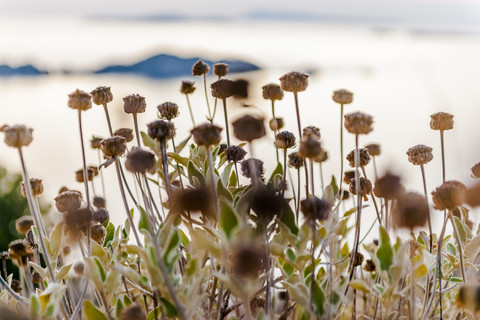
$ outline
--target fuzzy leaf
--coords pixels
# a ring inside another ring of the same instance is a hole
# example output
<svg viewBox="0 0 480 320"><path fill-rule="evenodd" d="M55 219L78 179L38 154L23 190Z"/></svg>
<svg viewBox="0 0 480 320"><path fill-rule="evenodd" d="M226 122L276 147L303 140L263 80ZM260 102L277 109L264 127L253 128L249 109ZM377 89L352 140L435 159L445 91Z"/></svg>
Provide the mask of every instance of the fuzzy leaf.
<svg viewBox="0 0 480 320"><path fill-rule="evenodd" d="M462 223L458 218L459 217L454 216L455 225L456 225L458 231L458 235L460 239L461 243L461 244L458 245L463 245L464 242L465 244L466 238L466 232L464 227Z"/></svg>
<svg viewBox="0 0 480 320"><path fill-rule="evenodd" d="M107 320L107 317L98 309L88 300L84 300L83 304L82 319L83 320Z"/></svg>
<svg viewBox="0 0 480 320"><path fill-rule="evenodd" d="M144 132L142 132L144 131L140 132L143 144L150 149L155 153L158 154L160 151L158 143L157 143L149 136Z"/></svg>
<svg viewBox="0 0 480 320"><path fill-rule="evenodd" d="M146 319L147 320L154 320L158 319L162 312L162 307L160 306L151 311L148 315Z"/></svg>
<svg viewBox="0 0 480 320"><path fill-rule="evenodd" d="M230 191L226 188L225 187L221 179L218 179L217 184L217 193L220 199L223 199L230 203L233 201L233 197Z"/></svg>
<svg viewBox="0 0 480 320"><path fill-rule="evenodd" d="M106 247L110 241L113 241L115 230L115 229L114 225L110 222L109 222L106 228L106 235L104 241L103 246Z"/></svg>
<svg viewBox="0 0 480 320"><path fill-rule="evenodd" d="M144 230L149 230L149 223L148 219L147 214L143 208L144 207L139 206L141 212L140 214L140 218L138 226L139 230L146 229Z"/></svg>
<svg viewBox="0 0 480 320"><path fill-rule="evenodd" d="M191 137L191 136L190 134L187 138L182 141L177 145L176 146L176 151L178 154L184 149Z"/></svg>
<svg viewBox="0 0 480 320"><path fill-rule="evenodd" d="M226 236L228 240L230 240L232 235L233 230L238 226L238 219L235 214L235 213L228 203L225 201L220 201L220 225Z"/></svg>
<svg viewBox="0 0 480 320"><path fill-rule="evenodd" d="M330 185L332 188L335 196L336 194L337 196L339 189L339 188L336 182L336 179L334 175L332 175L331 182L330 181Z"/></svg>
<svg viewBox="0 0 480 320"><path fill-rule="evenodd" d="M55 260L57 260L60 250L60 248L64 245L63 236L64 232L63 231L63 223L60 223L56 224L50 235L49 239L50 247L50 251L51 257Z"/></svg>
<svg viewBox="0 0 480 320"><path fill-rule="evenodd" d="M72 264L68 264L68 265L61 266L63 267L57 272L56 276L56 280L59 281L64 280L65 276L66 277L72 266Z"/></svg>
<svg viewBox="0 0 480 320"><path fill-rule="evenodd" d="M184 165L182 166L187 166L189 159L190 158L183 157L181 156L177 153L169 152L168 155L168 157L173 159L179 164Z"/></svg>
<svg viewBox="0 0 480 320"><path fill-rule="evenodd" d="M282 222L287 226L294 235L298 235L299 230L295 222L295 214L290 206L291 205L285 204L279 219Z"/></svg>
<svg viewBox="0 0 480 320"><path fill-rule="evenodd" d="M33 319L39 319L41 314L41 311L42 307L39 298L35 295L34 294L31 298L30 307L30 314Z"/></svg>
<svg viewBox="0 0 480 320"><path fill-rule="evenodd" d="M269 182L273 182L275 176L278 175L283 175L283 167L281 163L279 161L275 169L272 173L268 181Z"/></svg>
<svg viewBox="0 0 480 320"><path fill-rule="evenodd" d="M232 170L232 168L234 164L233 162L230 162L224 169L221 175L221 180L223 184L224 185L228 185L230 177Z"/></svg>
<svg viewBox="0 0 480 320"><path fill-rule="evenodd" d="M162 306L162 308L165 312L166 317L171 318L173 318L177 316L178 314L176 307L174 305L164 298L160 298L160 303Z"/></svg>
<svg viewBox="0 0 480 320"><path fill-rule="evenodd" d="M187 165L187 167L188 177L191 184L193 184L193 177L197 178L202 186L205 186L205 178L204 176L194 164L192 161L189 161Z"/></svg>
<svg viewBox="0 0 480 320"><path fill-rule="evenodd" d="M392 248L390 244L390 239L387 232L383 226L380 226L380 233L381 243L379 248L377 252L377 258L379 259L380 265L381 270L388 271L390 267L393 263L393 259L394 253Z"/></svg>
<svg viewBox="0 0 480 320"><path fill-rule="evenodd" d="M99 271L99 272L102 282L104 282L106 278L106 274L101 262L100 261L97 257L94 257L95 264L96 264Z"/></svg>
<svg viewBox="0 0 480 320"><path fill-rule="evenodd" d="M326 299L323 291L319 285L318 284L316 280L314 281L313 290L313 304L315 311L316 315L320 317L321 316L325 313L325 305Z"/></svg>
<svg viewBox="0 0 480 320"><path fill-rule="evenodd" d="M367 283L363 280L359 279L355 279L351 281L350 280L349 286L353 288L354 289L359 290L363 292L367 293L371 290L368 287Z"/></svg>

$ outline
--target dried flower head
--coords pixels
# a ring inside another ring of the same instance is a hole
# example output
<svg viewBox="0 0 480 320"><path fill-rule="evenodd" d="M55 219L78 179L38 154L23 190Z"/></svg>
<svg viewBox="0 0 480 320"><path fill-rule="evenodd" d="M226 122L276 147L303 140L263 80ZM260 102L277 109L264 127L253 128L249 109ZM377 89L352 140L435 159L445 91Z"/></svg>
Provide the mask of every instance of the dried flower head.
<svg viewBox="0 0 480 320"><path fill-rule="evenodd" d="M218 150L217 154L220 155L225 152L228 147L228 145L226 144L220 144Z"/></svg>
<svg viewBox="0 0 480 320"><path fill-rule="evenodd" d="M249 243L243 243L232 248L230 256L230 269L233 274L240 277L245 278L255 278L259 276L263 269L263 265L264 249L255 242Z"/></svg>
<svg viewBox="0 0 480 320"><path fill-rule="evenodd" d="M123 98L124 104L124 112L130 114L134 114L141 113L145 112L146 108L146 104L145 97L142 96L138 94L132 94Z"/></svg>
<svg viewBox="0 0 480 320"><path fill-rule="evenodd" d="M196 144L199 145L210 146L219 144L221 140L221 134L222 128L216 125L210 123L206 123L201 125L197 126L191 130L192 135Z"/></svg>
<svg viewBox="0 0 480 320"><path fill-rule="evenodd" d="M269 126L272 131L277 131L283 128L284 126L284 122L283 118L278 118L272 119L269 121Z"/></svg>
<svg viewBox="0 0 480 320"><path fill-rule="evenodd" d="M472 176L473 178L480 179L480 162L476 164L471 168Z"/></svg>
<svg viewBox="0 0 480 320"><path fill-rule="evenodd" d="M304 160L302 156L297 152L292 152L294 153L289 154L288 159L288 165L293 168L298 169L304 166Z"/></svg>
<svg viewBox="0 0 480 320"><path fill-rule="evenodd" d="M432 199L434 204L434 208L438 210L453 210L464 203L466 192L466 186L462 183L458 181L446 181L440 186L435 189L432 193Z"/></svg>
<svg viewBox="0 0 480 320"><path fill-rule="evenodd" d="M181 84L180 91L180 92L185 95L192 94L195 90L196 89L194 85L195 83L194 81L184 80L183 79Z"/></svg>
<svg viewBox="0 0 480 320"><path fill-rule="evenodd" d="M84 183L83 169L80 169L75 172L75 180L80 183ZM95 172L93 168L89 167L88 169L87 167L87 179L88 181L92 181L95 175ZM96 171L96 172L98 176L98 167Z"/></svg>
<svg viewBox="0 0 480 320"><path fill-rule="evenodd" d="M68 95L68 107L78 110L83 111L85 111L91 108L92 106L91 96L87 92L77 89L74 92Z"/></svg>
<svg viewBox="0 0 480 320"><path fill-rule="evenodd" d="M104 139L100 137L97 137L93 136L90 141L90 145L92 149L100 149L101 147L101 141Z"/></svg>
<svg viewBox="0 0 480 320"><path fill-rule="evenodd" d="M225 99L234 95L235 94L234 87L234 81L226 79L219 79L211 84L211 92L213 97L220 99Z"/></svg>
<svg viewBox="0 0 480 320"><path fill-rule="evenodd" d="M30 229L34 224L33 218L30 216L23 216L17 219L15 224L16 230L19 234L25 235Z"/></svg>
<svg viewBox="0 0 480 320"><path fill-rule="evenodd" d="M363 167L367 165L371 160L371 158L369 152L367 148L360 148L359 151L359 167ZM349 163L350 167L355 167L355 149L348 154L346 158Z"/></svg>
<svg viewBox="0 0 480 320"><path fill-rule="evenodd" d="M249 115L246 115L239 118L232 123L234 136L238 139L242 141L246 141L250 142L257 139L261 138L266 135L266 132L263 118L253 116Z"/></svg>
<svg viewBox="0 0 480 320"><path fill-rule="evenodd" d="M478 312L480 309L480 286L476 285L463 285L459 290L458 294L456 298L456 302L459 308L465 309L469 310L473 312Z"/></svg>
<svg viewBox="0 0 480 320"><path fill-rule="evenodd" d="M95 224L90 227L90 235L91 239L95 241L100 244L102 244L106 234L106 229L100 224Z"/></svg>
<svg viewBox="0 0 480 320"><path fill-rule="evenodd" d="M344 105L345 104L349 104L353 102L353 93L345 89L338 89L333 92L332 97L333 101L337 102L336 103Z"/></svg>
<svg viewBox="0 0 480 320"><path fill-rule="evenodd" d="M201 60L199 60L193 65L192 70L192 75L195 76L201 76L208 73L210 69L209 65Z"/></svg>
<svg viewBox="0 0 480 320"><path fill-rule="evenodd" d="M329 157L328 156L328 152L326 150L322 150L322 151L316 158L312 159L313 161L318 163L322 163L327 161Z"/></svg>
<svg viewBox="0 0 480 320"><path fill-rule="evenodd" d="M368 259L365 261L364 270L367 272L372 273L370 272L374 272L376 271L376 267L373 261L374 260Z"/></svg>
<svg viewBox="0 0 480 320"><path fill-rule="evenodd" d="M226 158L229 161L237 162L242 161L247 153L243 148L238 146L232 145L225 150Z"/></svg>
<svg viewBox="0 0 480 320"><path fill-rule="evenodd" d="M342 196L341 200L345 201L349 199L350 197L350 195L349 191L345 190L342 190Z"/></svg>
<svg viewBox="0 0 480 320"><path fill-rule="evenodd" d="M294 148L296 145L296 139L294 134L290 132L286 131L284 131L277 134L276 133L274 144L276 148L285 150L289 148Z"/></svg>
<svg viewBox="0 0 480 320"><path fill-rule="evenodd" d="M468 189L466 193L465 199L465 203L472 207L476 207L480 206L480 183L478 183Z"/></svg>
<svg viewBox="0 0 480 320"><path fill-rule="evenodd" d="M355 258L353 260L353 267L361 266L363 262L364 258L363 254L359 253L361 252L356 252ZM353 252L350 252L349 255L349 257L351 257Z"/></svg>
<svg viewBox="0 0 480 320"><path fill-rule="evenodd" d="M361 112L352 112L344 116L345 121L344 124L347 131L351 133L356 135L361 134L367 134L373 130L372 126L373 122L373 117L365 113Z"/></svg>
<svg viewBox="0 0 480 320"><path fill-rule="evenodd" d="M132 304L124 309L121 314L120 319L121 320L146 320L146 315L141 306L137 304Z"/></svg>
<svg viewBox="0 0 480 320"><path fill-rule="evenodd" d="M28 260L32 260L33 256L33 251L27 246L23 240L17 240L10 242L8 246L9 250L8 249L10 259L18 266L24 266L27 264Z"/></svg>
<svg viewBox="0 0 480 320"><path fill-rule="evenodd" d="M381 148L379 144L373 143L365 146L369 153L372 157L379 156L381 153Z"/></svg>
<svg viewBox="0 0 480 320"><path fill-rule="evenodd" d="M304 128L303 129L302 138L304 139L311 138L316 140L320 140L321 139L321 135L320 130L318 127L314 126L308 126Z"/></svg>
<svg viewBox="0 0 480 320"><path fill-rule="evenodd" d="M404 187L401 183L401 177L394 175L389 172L388 171L385 175L376 180L373 191L376 197L387 199L385 200L391 200L395 199L404 191Z"/></svg>
<svg viewBox="0 0 480 320"><path fill-rule="evenodd" d="M36 271L35 270L32 274L32 281L33 283L38 285L39 284L43 281L43 279L41 275Z"/></svg>
<svg viewBox="0 0 480 320"><path fill-rule="evenodd" d="M92 219L92 220L97 222L103 225L105 222L109 221L109 215L108 211L104 208L97 208L94 212L93 210Z"/></svg>
<svg viewBox="0 0 480 320"><path fill-rule="evenodd" d="M305 199L300 202L300 207L303 214L307 220L312 221L320 220L323 221L328 219L331 207L331 203L312 195Z"/></svg>
<svg viewBox="0 0 480 320"><path fill-rule="evenodd" d="M41 195L44 191L43 182L42 184L42 179L30 178L30 183L33 197ZM21 189L21 193L23 197L27 197L25 185L23 180L22 182L21 180L20 185Z"/></svg>
<svg viewBox="0 0 480 320"><path fill-rule="evenodd" d="M118 136L113 136L102 140L101 145L101 149L105 156L106 157L110 158L111 157L118 157L124 154L124 153L126 149L126 140L124 137Z"/></svg>
<svg viewBox="0 0 480 320"><path fill-rule="evenodd" d="M125 167L128 171L135 173L139 173L144 174L148 171L151 171L155 167L156 163L155 155L153 152L137 147L131 150L126 156Z"/></svg>
<svg viewBox="0 0 480 320"><path fill-rule="evenodd" d="M345 171L344 174L343 180L346 184L350 184L350 181L353 179L355 179L355 170L347 170L349 171Z"/></svg>
<svg viewBox="0 0 480 320"><path fill-rule="evenodd" d="M176 103L170 102L165 102L157 106L157 109L160 114L160 118L166 120L170 121L175 118L179 116L179 107Z"/></svg>
<svg viewBox="0 0 480 320"><path fill-rule="evenodd" d="M119 128L121 129L117 129L113 134L115 136L119 136L124 137L127 143L132 141L134 139L133 130L129 128Z"/></svg>
<svg viewBox="0 0 480 320"><path fill-rule="evenodd" d="M244 98L248 98L248 92L249 82L246 80L242 79L238 79L233 82L233 94L234 98L240 99Z"/></svg>
<svg viewBox="0 0 480 320"><path fill-rule="evenodd" d="M398 196L393 209L392 215L394 223L397 227L402 228L406 228L412 230L416 227L421 227L425 225L427 221L429 210L427 200L425 197L418 194L408 192L410 193L404 193Z"/></svg>
<svg viewBox="0 0 480 320"><path fill-rule="evenodd" d="M172 211L177 213L190 212L190 213L199 212L206 216L214 216L213 203L212 197L209 191L205 188L187 188L183 190L180 190L174 194L174 198Z"/></svg>
<svg viewBox="0 0 480 320"><path fill-rule="evenodd" d="M431 129L436 130L449 130L453 128L454 121L453 120L454 115L444 112L437 112L439 113L432 114L431 117L430 125Z"/></svg>
<svg viewBox="0 0 480 320"><path fill-rule="evenodd" d="M79 209L81 205L82 199L82 194L78 191L72 190L68 190L58 194L58 196L54 198L56 207L58 211L64 213L69 212L73 212Z"/></svg>
<svg viewBox="0 0 480 320"><path fill-rule="evenodd" d="M33 134L32 136L33 129L25 126L26 125L15 125L11 126L7 125L3 125L0 129L0 132L2 132L6 135L4 137L4 141L9 147L19 148L27 146L33 141Z"/></svg>
<svg viewBox="0 0 480 320"><path fill-rule="evenodd" d="M408 157L408 161L415 165L423 165L429 162L433 159L432 148L425 145L416 145L416 146L409 148L406 153L407 153Z"/></svg>
<svg viewBox="0 0 480 320"><path fill-rule="evenodd" d="M269 100L273 101L278 100L282 100L284 95L284 93L280 85L274 83L270 83L262 87L262 92L263 98Z"/></svg>
<svg viewBox="0 0 480 320"><path fill-rule="evenodd" d="M217 63L213 65L213 70L214 74L218 76L218 77L222 77L228 74L228 64L224 63Z"/></svg>
<svg viewBox="0 0 480 320"><path fill-rule="evenodd" d="M363 177L360 177L359 182L360 180L359 190L360 196L362 196L365 200L366 202L367 198L367 195L371 193L372 191L372 185L371 181ZM352 179L350 182L349 190L353 195L357 195L356 190L356 179Z"/></svg>
<svg viewBox="0 0 480 320"><path fill-rule="evenodd" d="M241 174L247 178L251 178L256 177L260 178L263 176L264 172L264 162L258 159L253 158L249 158L251 159L244 160L240 163L241 165ZM251 172L252 168L256 172Z"/></svg>
<svg viewBox="0 0 480 320"><path fill-rule="evenodd" d="M65 186L62 186L57 193L57 195L66 191L67 191L71 190L67 187Z"/></svg>
<svg viewBox="0 0 480 320"><path fill-rule="evenodd" d="M93 102L97 105L105 105L113 100L113 96L111 92L110 87L102 86L97 87L97 88L90 92Z"/></svg>
<svg viewBox="0 0 480 320"><path fill-rule="evenodd" d="M279 79L283 90L289 92L300 92L305 91L308 86L308 75L304 73L292 71L284 75Z"/></svg>
<svg viewBox="0 0 480 320"><path fill-rule="evenodd" d="M304 158L314 159L321 155L323 151L321 145L321 144L318 140L310 138L306 138L308 139L302 139L300 143L299 150L300 155Z"/></svg>
<svg viewBox="0 0 480 320"><path fill-rule="evenodd" d="M19 293L22 291L22 286L19 280L15 279L13 279L11 283L11 287L14 292ZM19 313L15 312L15 316L18 316L18 314ZM3 315L3 312L2 313Z"/></svg>
<svg viewBox="0 0 480 320"><path fill-rule="evenodd" d="M257 217L259 222L265 226L276 216L280 216L285 205L288 205L285 200L283 196L278 192L272 188L266 187L260 184L256 189L251 200L250 205L251 210L255 213Z"/></svg>
<svg viewBox="0 0 480 320"><path fill-rule="evenodd" d="M88 208L81 208L75 211L69 211L63 214L64 227L66 232L67 233L73 236L73 240L82 232L86 232L88 227L89 227L92 220L92 211Z"/></svg>
<svg viewBox="0 0 480 320"><path fill-rule="evenodd" d="M176 134L176 130L174 125L172 122L161 120L155 120L147 124L148 132L148 134L152 139L157 140L161 142L165 142L167 140L174 138Z"/></svg>
<svg viewBox="0 0 480 320"><path fill-rule="evenodd" d="M82 276L84 272L84 262L82 261L78 261L74 263L73 267L74 273L78 276Z"/></svg>

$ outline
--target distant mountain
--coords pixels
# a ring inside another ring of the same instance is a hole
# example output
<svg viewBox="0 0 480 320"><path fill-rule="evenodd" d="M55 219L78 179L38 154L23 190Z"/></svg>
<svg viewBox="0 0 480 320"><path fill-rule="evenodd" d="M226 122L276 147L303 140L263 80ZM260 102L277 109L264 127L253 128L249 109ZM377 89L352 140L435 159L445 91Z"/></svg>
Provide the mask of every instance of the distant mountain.
<svg viewBox="0 0 480 320"><path fill-rule="evenodd" d="M25 75L39 75L48 74L48 72L37 69L31 65L27 65L14 68L7 65L0 65L0 77L2 76Z"/></svg>
<svg viewBox="0 0 480 320"><path fill-rule="evenodd" d="M141 75L157 79L192 75L192 66L200 58L180 58L172 55L160 54L139 62L132 65L112 65L96 71L94 72L95 74L114 73L124 73ZM229 64L229 73L245 72L258 70L261 68L254 64L240 60L224 60L215 62L201 59L206 63L209 64L212 70L212 64L221 62Z"/></svg>

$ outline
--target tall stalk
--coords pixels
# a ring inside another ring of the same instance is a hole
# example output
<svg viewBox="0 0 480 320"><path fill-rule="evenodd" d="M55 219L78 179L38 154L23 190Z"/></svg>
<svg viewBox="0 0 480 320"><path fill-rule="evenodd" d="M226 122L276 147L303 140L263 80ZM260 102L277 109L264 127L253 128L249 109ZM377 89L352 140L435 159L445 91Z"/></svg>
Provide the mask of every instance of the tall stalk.
<svg viewBox="0 0 480 320"><path fill-rule="evenodd" d="M339 182L340 180L339 187L339 195L341 196L342 189L343 173L344 154L343 147L343 130L344 110L344 104L341 104L340 119L340 171Z"/></svg>
<svg viewBox="0 0 480 320"><path fill-rule="evenodd" d="M275 115L275 105L274 101L276 101L272 99L271 101L272 117L272 118L275 123L274 137L277 134L278 130L277 123ZM279 152L278 148L275 148L276 152L276 154L277 164L279 161Z"/></svg>
<svg viewBox="0 0 480 320"><path fill-rule="evenodd" d="M190 115L193 127L195 127L196 126L194 118L192 109L189 97L188 98L188 94L185 94Z"/></svg>
<svg viewBox="0 0 480 320"><path fill-rule="evenodd" d="M86 164L86 160L84 143L83 134L82 123L81 112L82 112L79 108L78 113L78 118L79 130L81 146L82 151L83 171L84 182L85 192L87 202L87 206L90 210L91 206L89 193L88 182L88 173Z"/></svg>
<svg viewBox="0 0 480 320"><path fill-rule="evenodd" d="M428 205L428 198L426 182L426 178L425 173L424 166L425 165L421 164L420 165L422 176L423 185L424 193L427 202L427 206L428 214L427 219L429 231L430 245L430 253L432 253L433 247L433 236L432 225L431 220L430 209Z"/></svg>
<svg viewBox="0 0 480 320"><path fill-rule="evenodd" d="M209 119L210 123L213 123L213 121L211 113L209 101L208 97L207 88L206 78L206 74L203 74L204 90L207 105L208 113L208 121Z"/></svg>
<svg viewBox="0 0 480 320"><path fill-rule="evenodd" d="M229 129L228 116L227 111L226 98L223 98L222 101L223 102L224 114L225 125L227 138L227 146L230 147L230 140Z"/></svg>
<svg viewBox="0 0 480 320"><path fill-rule="evenodd" d="M315 251L316 227L316 222L314 218L311 225L312 231L312 235L311 242L312 240L311 259L311 276L310 291L309 304L313 314L315 314L315 310L313 304L314 287L315 277L315 254L314 256Z"/></svg>
<svg viewBox="0 0 480 320"><path fill-rule="evenodd" d="M297 119L297 123L299 135L299 139L303 138L302 137L302 130L300 116L298 98L298 94L295 90L293 93L294 95L295 106ZM309 193L309 188L308 169L306 164L304 167L305 174L305 178L306 186L305 184L306 192L306 197L308 197Z"/></svg>

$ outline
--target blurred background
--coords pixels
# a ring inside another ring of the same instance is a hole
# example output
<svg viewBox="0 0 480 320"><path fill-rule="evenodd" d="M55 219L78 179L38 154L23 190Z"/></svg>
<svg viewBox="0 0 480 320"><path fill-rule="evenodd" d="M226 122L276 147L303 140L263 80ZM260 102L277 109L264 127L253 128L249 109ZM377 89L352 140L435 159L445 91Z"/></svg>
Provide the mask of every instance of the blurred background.
<svg viewBox="0 0 480 320"><path fill-rule="evenodd" d="M330 159L323 167L326 178L339 173L339 107L331 99L332 90L345 87L355 93L354 104L346 106L345 112L362 110L375 116L374 132L360 139L361 145L376 142L381 144L382 154L377 160L380 174L389 169L403 177L407 190L422 192L420 169L407 162L406 149L417 144L426 144L434 148L434 160L426 166L428 191L442 184L439 133L429 128L430 114L440 111L454 113L455 127L446 133L447 179L456 179L471 186L470 168L480 160L480 89L480 4L476 1L459 0L451 1L432 0L334 1L323 0L271 1L203 1L185 0L168 2L116 0L74 2L57 0L32 1L0 0L0 124L24 123L34 128L34 142L24 151L30 175L44 180L45 190L43 201L50 203L62 185L83 191L83 186L75 182L75 172L82 164L77 125L77 113L67 107L67 95L78 88L89 92L99 85L111 86L114 100L109 107L114 128L133 127L132 118L124 114L122 97L134 93L146 96L147 112L139 116L141 127L157 117L156 106L166 101L173 101L180 105L181 113L176 122L178 142L186 137L191 127L185 97L179 91L181 80L196 80L197 90L191 98L197 123L205 120L206 108L202 79L191 75L191 65L198 57L212 62L227 60L241 67L227 77L250 81L250 98L228 103L231 120L246 112L255 112L271 119L270 104L261 97L261 87L292 70L310 73L310 87L300 94L302 124L321 127L324 148L329 151ZM125 220L113 169L105 169L107 182L107 203L114 225ZM106 137L108 133L102 107L95 106L83 115L86 140L95 135ZM277 105L277 115L286 118L286 129L295 133L296 129L293 95L287 94ZM20 171L17 152L2 143L0 147L0 164L12 175ZM272 133L255 147L266 163L267 177L275 166ZM345 154L353 149L354 138L347 134L345 138ZM87 163L98 164L97 153L89 149ZM223 126L223 114L220 108L214 121ZM15 210L2 205L0 216L7 210ZM210 74L208 83L217 80ZM434 226L441 224L439 216Z"/></svg>

